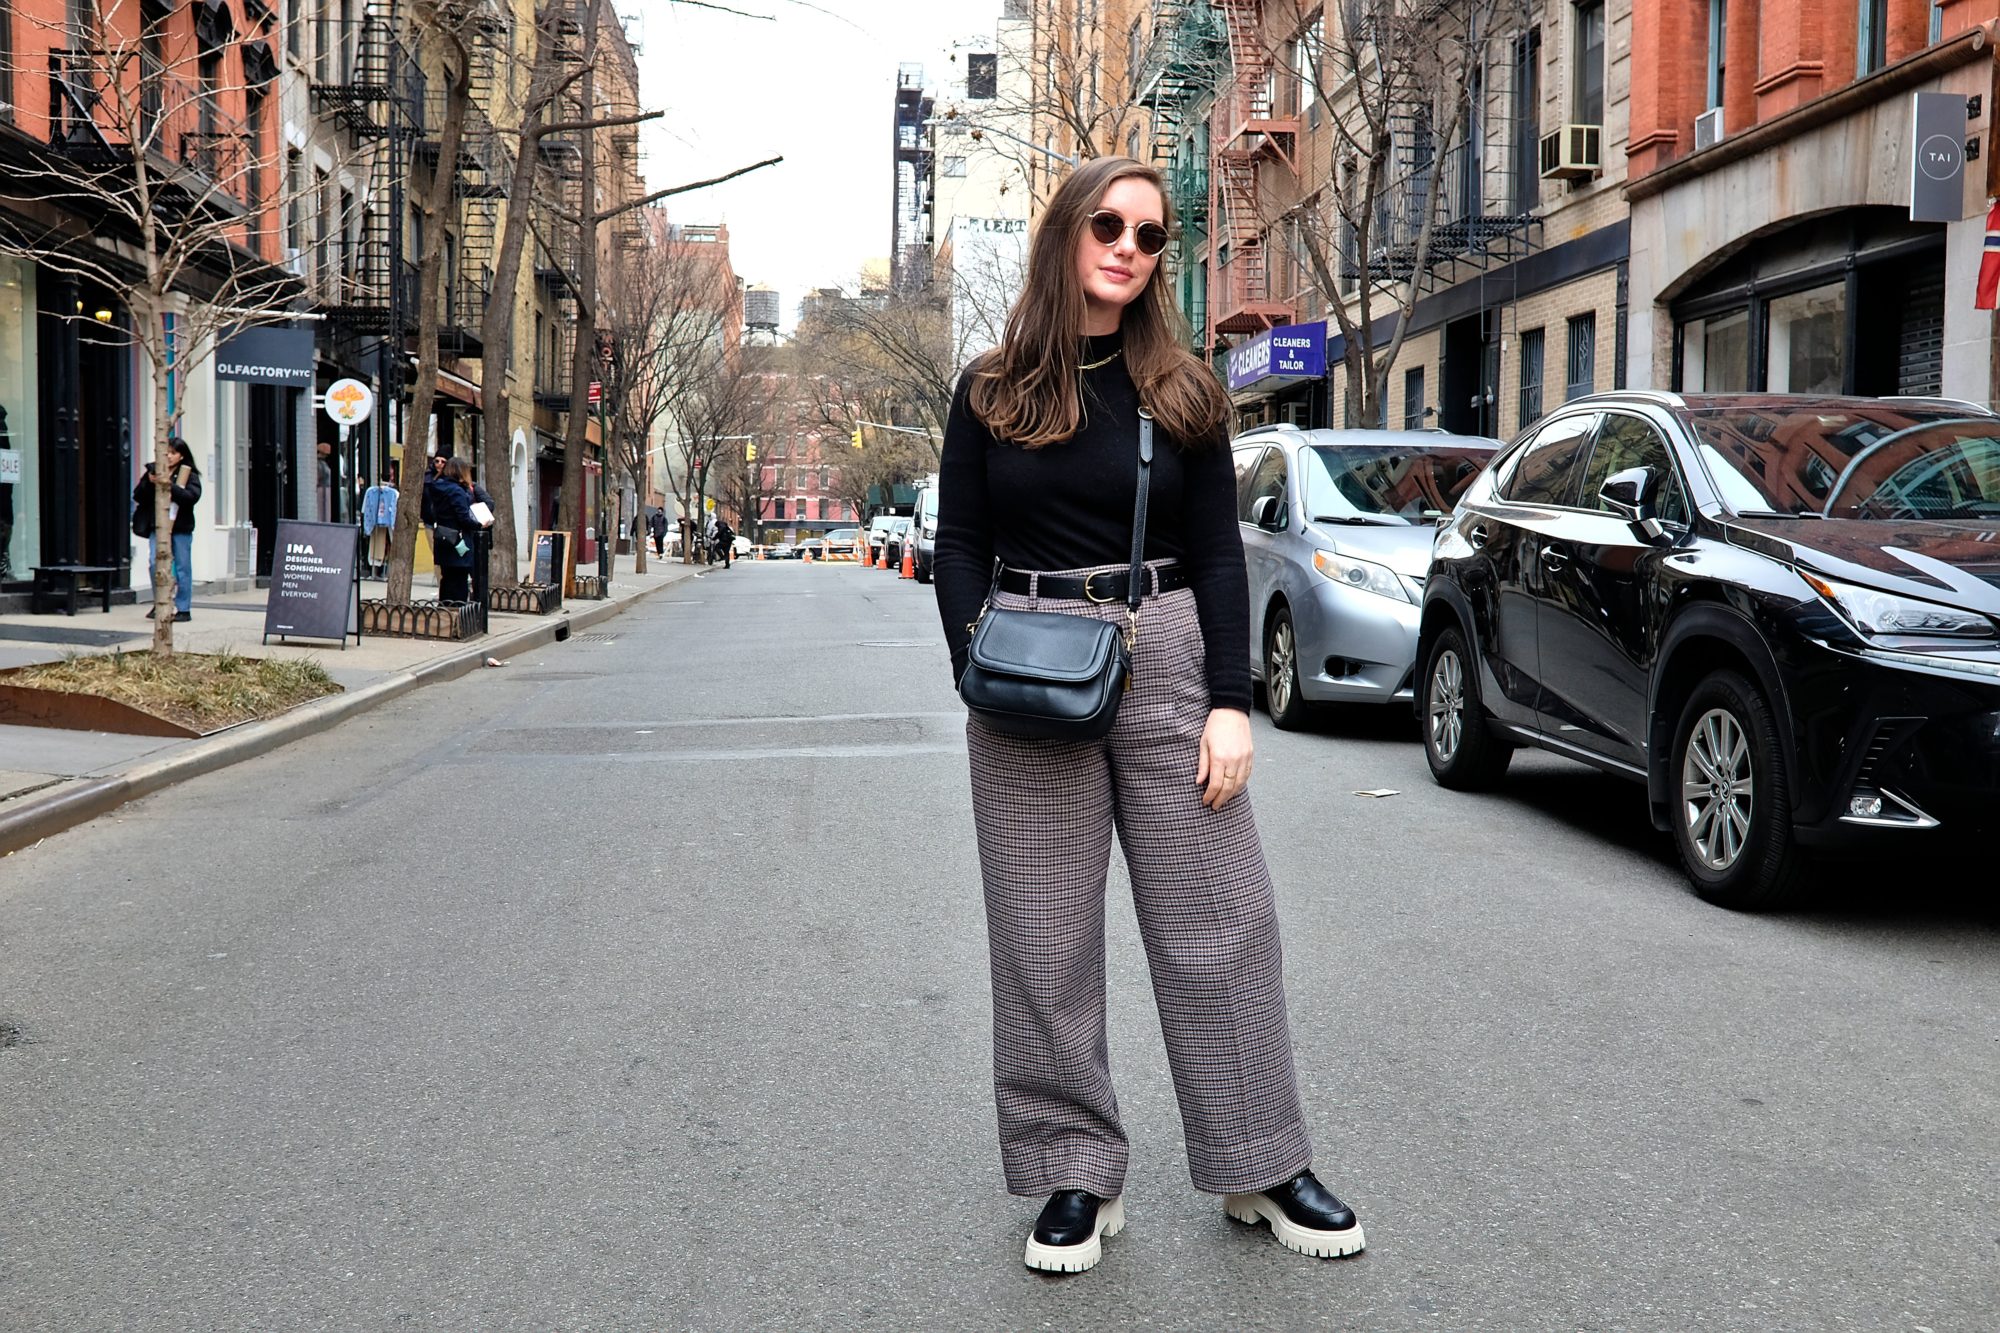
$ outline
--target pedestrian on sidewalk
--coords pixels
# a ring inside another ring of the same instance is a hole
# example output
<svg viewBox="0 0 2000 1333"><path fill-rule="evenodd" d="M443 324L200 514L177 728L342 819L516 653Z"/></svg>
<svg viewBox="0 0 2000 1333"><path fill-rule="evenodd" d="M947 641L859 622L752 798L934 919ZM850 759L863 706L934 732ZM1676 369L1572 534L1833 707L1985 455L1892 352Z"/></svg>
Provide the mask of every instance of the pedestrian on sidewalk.
<svg viewBox="0 0 2000 1333"><path fill-rule="evenodd" d="M427 459L428 474L424 479L420 495L420 523L430 536L434 564L441 589L443 584L444 563L437 533L438 515L438 489L442 485L444 468L449 460L445 455L432 454Z"/></svg>
<svg viewBox="0 0 2000 1333"><path fill-rule="evenodd" d="M988 925L993 990L995 1090L1004 1176L1012 1194L1047 1198L1025 1249L1031 1268L1078 1272L1098 1262L1102 1237L1121 1229L1128 1147L1110 1077L1106 1030L1104 895L1114 829L1128 864L1195 1184L1243 1222L1266 1221L1287 1248L1328 1258L1364 1248L1357 1216L1314 1177L1289 1038L1274 893L1246 789L1252 768L1248 593L1227 427L1231 409L1210 368L1189 352L1170 284L1153 280L1172 225L1159 173L1126 157L1086 161L1058 189L1032 242L1027 275L1000 346L971 365L957 387L942 452L934 583L956 678L965 672L973 625L990 606L1097 617L1124 625L1138 484L1140 407L1150 409L1162 439L1153 454L1144 556L1147 587L1137 617L1129 687L1108 737L1095 741L1022 739L967 720L971 790Z"/></svg>
<svg viewBox="0 0 2000 1333"><path fill-rule="evenodd" d="M718 516L715 520L715 525L713 541L715 551L720 557L726 570L732 566L735 534L732 528L725 520Z"/></svg>
<svg viewBox="0 0 2000 1333"><path fill-rule="evenodd" d="M667 526L664 508L656 508L651 513L648 524L649 529L655 548L656 556L663 558L665 554L664 542Z"/></svg>
<svg viewBox="0 0 2000 1333"><path fill-rule="evenodd" d="M166 448L169 472L171 528L170 544L175 585L174 621L191 622L192 574L192 537L195 525L194 507L202 495L202 480L188 445L183 437L169 437ZM136 535L150 537L156 532L154 514L156 480L152 462L147 463L133 492L137 518L134 528ZM146 618L154 618L155 610L149 609Z"/></svg>
<svg viewBox="0 0 2000 1333"><path fill-rule="evenodd" d="M489 525L473 513L472 507L476 500L475 488L462 464L454 458L446 461L438 478L433 504L437 522L437 535L440 576L439 601L462 603L470 600L470 580L474 561L472 535L475 530Z"/></svg>

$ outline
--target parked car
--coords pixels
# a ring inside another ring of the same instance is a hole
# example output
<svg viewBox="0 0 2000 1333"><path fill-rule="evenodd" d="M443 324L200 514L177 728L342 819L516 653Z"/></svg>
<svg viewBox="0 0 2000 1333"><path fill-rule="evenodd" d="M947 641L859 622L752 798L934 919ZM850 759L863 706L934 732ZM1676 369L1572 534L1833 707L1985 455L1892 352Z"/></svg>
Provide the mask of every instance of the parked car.
<svg viewBox="0 0 2000 1333"><path fill-rule="evenodd" d="M867 532L870 558L873 563L881 563L888 543L889 535L898 516L886 513L877 515L871 519Z"/></svg>
<svg viewBox="0 0 2000 1333"><path fill-rule="evenodd" d="M1316 706L1329 703L1410 701L1423 585L1437 520L1493 456L1499 441L1425 431L1304 430L1278 425L1249 432L1232 443L1251 600L1249 653L1272 720L1282 729L1303 726Z"/></svg>
<svg viewBox="0 0 2000 1333"><path fill-rule="evenodd" d="M914 556L914 574L918 582L927 584L932 582L938 507L938 474L932 473L918 484L913 526Z"/></svg>
<svg viewBox="0 0 2000 1333"><path fill-rule="evenodd" d="M841 528L828 531L824 539L824 552L830 555L844 555L856 553L858 546L859 530L855 528Z"/></svg>
<svg viewBox="0 0 2000 1333"><path fill-rule="evenodd" d="M891 567L900 567L903 556L903 550L912 529L912 518L908 516L897 516L888 529L887 546L887 557Z"/></svg>
<svg viewBox="0 0 2000 1333"><path fill-rule="evenodd" d="M1618 393L1571 401L1518 440L1469 488L1439 537L1424 598L1419 710L1431 772L1447 788L1487 788L1500 782L1513 747L1527 743L1644 783L1655 825L1671 832L1695 892L1718 905L1754 910L1799 897L1811 849L1872 842L1924 857L1949 835L1991 835L2000 799L2000 415L1948 400Z"/></svg>
<svg viewBox="0 0 2000 1333"><path fill-rule="evenodd" d="M799 548L792 543L786 542L773 543L765 548L765 555L768 560L786 560L798 558Z"/></svg>

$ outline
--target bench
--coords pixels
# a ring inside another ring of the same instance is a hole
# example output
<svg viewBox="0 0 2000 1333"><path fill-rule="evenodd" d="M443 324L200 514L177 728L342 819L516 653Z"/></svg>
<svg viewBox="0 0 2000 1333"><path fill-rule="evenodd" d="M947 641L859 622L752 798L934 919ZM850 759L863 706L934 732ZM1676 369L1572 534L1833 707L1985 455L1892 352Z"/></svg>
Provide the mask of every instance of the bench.
<svg viewBox="0 0 2000 1333"><path fill-rule="evenodd" d="M31 611L35 614L44 614L44 599L61 604L70 616L76 616L79 590L89 578L99 579L102 610L110 612L113 580L119 571L116 567L79 564L32 566L33 580Z"/></svg>

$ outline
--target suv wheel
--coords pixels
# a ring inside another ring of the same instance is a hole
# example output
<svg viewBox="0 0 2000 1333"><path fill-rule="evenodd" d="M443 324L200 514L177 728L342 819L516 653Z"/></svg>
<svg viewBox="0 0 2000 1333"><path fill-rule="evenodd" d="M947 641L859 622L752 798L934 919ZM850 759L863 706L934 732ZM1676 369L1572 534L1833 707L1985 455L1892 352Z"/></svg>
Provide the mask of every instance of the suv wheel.
<svg viewBox="0 0 2000 1333"><path fill-rule="evenodd" d="M1306 727L1314 709L1303 696L1300 683L1296 632L1287 609L1280 605L1271 613L1266 639L1265 674L1265 691L1267 710L1275 726L1283 730L1297 730Z"/></svg>
<svg viewBox="0 0 2000 1333"><path fill-rule="evenodd" d="M1446 788L1469 791L1490 789L1502 779L1511 759L1512 747L1495 737L1487 727L1473 663L1461 633L1455 626L1440 633L1424 666L1421 709L1426 758L1435 780Z"/></svg>
<svg viewBox="0 0 2000 1333"><path fill-rule="evenodd" d="M1705 678L1685 703L1675 733L1670 772L1678 786L1672 808L1675 842L1685 869L1700 897L1719 906L1740 910L1767 910L1796 900L1804 884L1804 858L1792 844L1789 788L1775 719L1758 689L1738 672L1722 670Z"/></svg>

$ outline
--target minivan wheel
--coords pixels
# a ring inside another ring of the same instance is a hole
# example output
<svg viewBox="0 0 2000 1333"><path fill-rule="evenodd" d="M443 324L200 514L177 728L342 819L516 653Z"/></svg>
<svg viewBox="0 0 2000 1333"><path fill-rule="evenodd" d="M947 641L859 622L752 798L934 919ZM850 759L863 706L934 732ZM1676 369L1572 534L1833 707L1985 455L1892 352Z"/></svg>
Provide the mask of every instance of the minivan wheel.
<svg viewBox="0 0 2000 1333"><path fill-rule="evenodd" d="M1758 688L1738 672L1722 669L1703 679L1682 708L1669 761L1674 788L1672 825L1680 860L1698 895L1716 905L1737 910L1768 910L1797 900L1805 884L1805 858L1792 841L1789 785L1775 719Z"/></svg>
<svg viewBox="0 0 2000 1333"><path fill-rule="evenodd" d="M1495 737L1488 728L1478 692L1477 676L1460 631L1456 627L1444 630L1433 645L1422 674L1421 720L1427 761L1435 780L1446 788L1469 791L1490 789L1500 783L1511 760L1512 747Z"/></svg>
<svg viewBox="0 0 2000 1333"><path fill-rule="evenodd" d="M1283 730L1298 730L1307 726L1314 709L1303 696L1300 684L1297 637L1288 609L1280 605L1272 611L1266 637L1265 688L1267 710L1275 726Z"/></svg>

